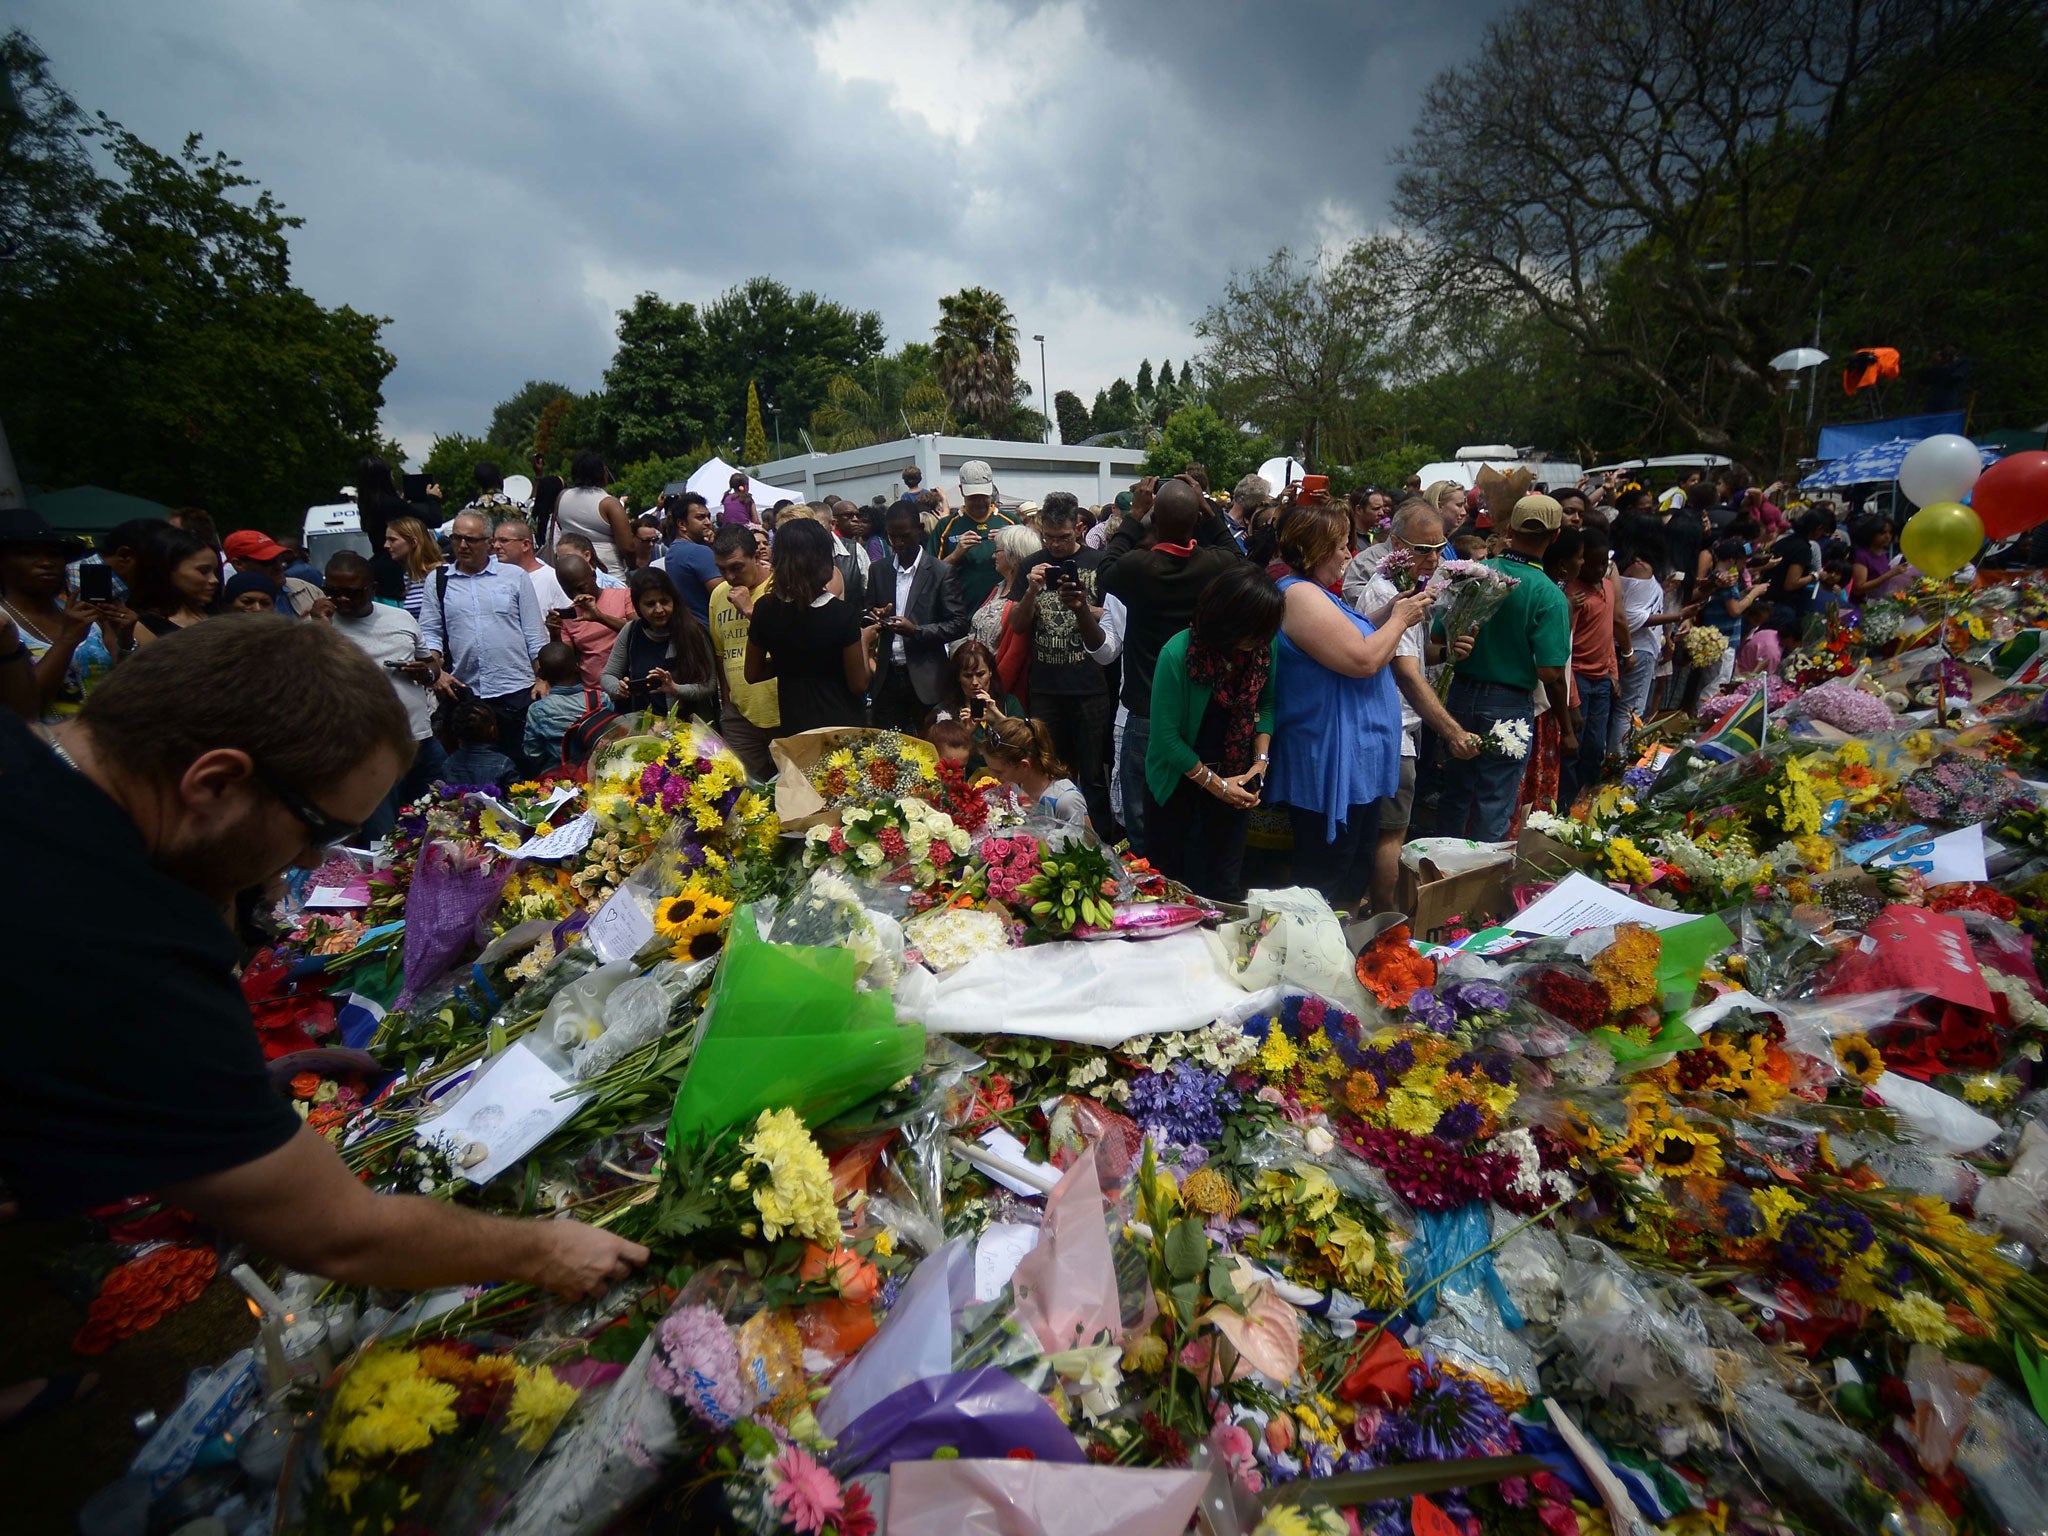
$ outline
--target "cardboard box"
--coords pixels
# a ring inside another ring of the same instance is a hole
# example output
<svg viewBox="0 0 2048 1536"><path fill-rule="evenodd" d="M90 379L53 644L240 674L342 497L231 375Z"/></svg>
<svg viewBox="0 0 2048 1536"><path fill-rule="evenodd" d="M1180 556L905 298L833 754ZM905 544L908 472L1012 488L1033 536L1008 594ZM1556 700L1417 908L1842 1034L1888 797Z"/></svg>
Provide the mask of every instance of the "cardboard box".
<svg viewBox="0 0 2048 1536"><path fill-rule="evenodd" d="M1516 863L1522 873L1536 879L1556 881L1572 871L1593 871L1601 859L1598 851L1573 848L1541 832L1525 827L1519 835L1516 851Z"/></svg>
<svg viewBox="0 0 2048 1536"><path fill-rule="evenodd" d="M1409 916L1412 937L1441 943L1448 935L1452 918L1460 918L1466 928L1475 931L1508 914L1511 908L1511 883L1518 862L1513 858L1451 876L1444 876L1425 858L1421 875L1403 865L1396 897L1397 906Z"/></svg>

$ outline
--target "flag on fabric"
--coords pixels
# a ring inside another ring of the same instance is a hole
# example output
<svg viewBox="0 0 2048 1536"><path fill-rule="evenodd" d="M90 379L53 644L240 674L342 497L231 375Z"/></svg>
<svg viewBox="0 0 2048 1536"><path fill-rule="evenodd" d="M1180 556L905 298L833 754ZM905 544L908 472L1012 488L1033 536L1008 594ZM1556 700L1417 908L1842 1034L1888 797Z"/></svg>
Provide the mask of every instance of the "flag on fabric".
<svg viewBox="0 0 2048 1536"><path fill-rule="evenodd" d="M1723 762L1757 751L1765 739L1768 722L1768 692L1766 684L1760 683L1751 697L1727 711L1701 740L1694 744L1694 754L1708 761Z"/></svg>
<svg viewBox="0 0 2048 1536"><path fill-rule="evenodd" d="M340 1037L345 1045L354 1049L366 1049L381 1027L387 1010L377 999L353 990L337 1010L337 1023Z"/></svg>

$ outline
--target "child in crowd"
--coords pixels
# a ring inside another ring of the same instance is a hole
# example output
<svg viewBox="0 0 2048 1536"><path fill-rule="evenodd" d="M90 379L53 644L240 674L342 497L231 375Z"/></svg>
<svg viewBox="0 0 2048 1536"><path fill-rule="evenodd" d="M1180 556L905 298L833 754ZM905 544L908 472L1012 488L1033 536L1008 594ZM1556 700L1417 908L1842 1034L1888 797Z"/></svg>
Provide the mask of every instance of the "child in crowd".
<svg viewBox="0 0 2048 1536"><path fill-rule="evenodd" d="M938 711L927 725L924 737L936 750L940 761L964 767L968 766L973 755L973 740L969 728L958 719L943 711Z"/></svg>
<svg viewBox="0 0 2048 1536"><path fill-rule="evenodd" d="M985 751L988 766L1002 784L1015 790L1026 807L1078 827L1090 827L1084 795L1069 777L1055 750L1049 726L1036 719L1005 718L987 723Z"/></svg>
<svg viewBox="0 0 2048 1536"><path fill-rule="evenodd" d="M1832 611L1837 611L1847 606L1852 582L1851 561L1836 559L1825 562L1821 569L1816 597L1816 610L1824 615Z"/></svg>
<svg viewBox="0 0 2048 1536"><path fill-rule="evenodd" d="M497 720L491 708L480 699L468 698L456 704L450 713L450 727L458 745L447 757L442 773L442 782L457 785L491 785L501 789L517 775L517 764L496 748Z"/></svg>
<svg viewBox="0 0 2048 1536"><path fill-rule="evenodd" d="M1474 531L1460 534L1451 541L1457 559L1476 562L1489 558L1489 548L1486 536L1482 533Z"/></svg>
<svg viewBox="0 0 2048 1536"><path fill-rule="evenodd" d="M550 693L529 706L523 740L523 753L538 772L559 764L563 734L603 697L596 689L586 691L582 681L580 655L575 646L556 640L543 646L535 659L536 676L550 685Z"/></svg>

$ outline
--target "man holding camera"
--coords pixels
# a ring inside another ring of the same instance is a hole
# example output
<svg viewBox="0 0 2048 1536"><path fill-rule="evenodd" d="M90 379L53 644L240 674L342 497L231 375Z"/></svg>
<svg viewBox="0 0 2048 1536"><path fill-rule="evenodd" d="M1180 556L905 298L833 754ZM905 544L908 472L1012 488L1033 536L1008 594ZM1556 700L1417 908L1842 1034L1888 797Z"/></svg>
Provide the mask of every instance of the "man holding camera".
<svg viewBox="0 0 2048 1536"><path fill-rule="evenodd" d="M1038 530L1044 548L1026 560L1015 578L1007 622L1014 632L1033 641L1033 656L1029 679L1031 714L1050 727L1057 752L1087 799L1091 821L1098 829L1113 826L1105 769L1112 710L1107 670L1122 654L1126 614L1117 598L1104 598L1098 585L1102 553L1082 547L1078 498L1063 490L1048 495L1038 513Z"/></svg>

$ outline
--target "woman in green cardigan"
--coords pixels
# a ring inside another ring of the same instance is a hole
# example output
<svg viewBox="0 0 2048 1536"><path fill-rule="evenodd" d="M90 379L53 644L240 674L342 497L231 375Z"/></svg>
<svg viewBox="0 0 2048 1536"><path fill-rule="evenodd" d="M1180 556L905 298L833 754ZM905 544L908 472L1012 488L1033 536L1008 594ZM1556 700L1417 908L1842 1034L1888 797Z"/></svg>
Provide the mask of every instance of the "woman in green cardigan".
<svg viewBox="0 0 2048 1536"><path fill-rule="evenodd" d="M1248 564L1218 574L1198 597L1190 629L1175 634L1162 646L1154 670L1150 735L1146 752L1145 821L1147 859L1160 871L1204 896L1232 902L1243 899L1242 864L1250 809L1257 805L1266 773L1274 715L1273 682L1277 636L1286 606L1280 588L1262 571Z"/></svg>

